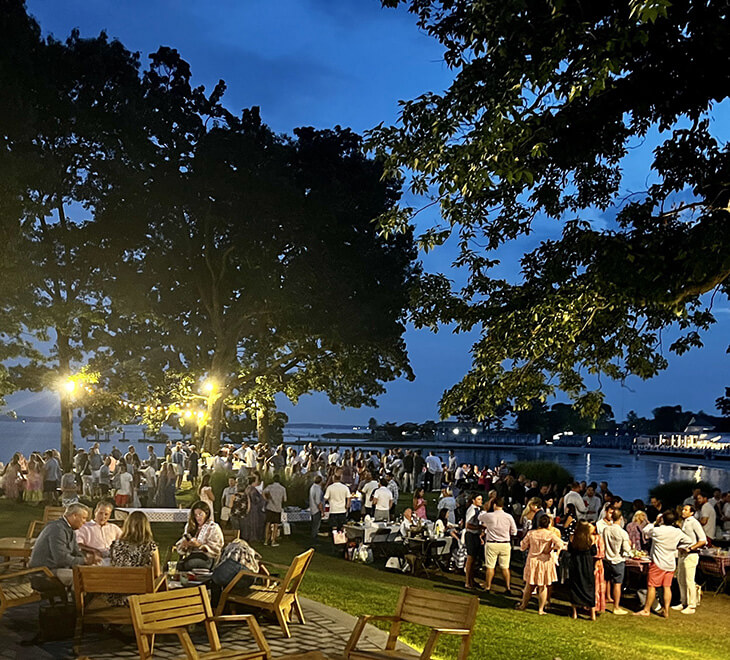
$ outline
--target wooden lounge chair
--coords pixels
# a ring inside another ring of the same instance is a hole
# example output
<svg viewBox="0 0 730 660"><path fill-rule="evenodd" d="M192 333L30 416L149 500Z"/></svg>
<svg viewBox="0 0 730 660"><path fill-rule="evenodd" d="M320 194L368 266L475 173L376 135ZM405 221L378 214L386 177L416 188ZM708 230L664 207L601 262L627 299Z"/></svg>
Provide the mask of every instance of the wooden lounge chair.
<svg viewBox="0 0 730 660"><path fill-rule="evenodd" d="M85 623L128 625L132 623L129 606L112 606L97 594L121 594L126 595L152 593L167 587L165 575L154 577L152 566L146 567L75 566L73 571L76 612L75 649L79 647Z"/></svg>
<svg viewBox="0 0 730 660"><path fill-rule="evenodd" d="M236 658L242 660L271 660L271 652L264 636L253 615L236 615L214 616L205 586L176 589L165 592L130 596L129 605L139 652L140 660L148 660L153 657L155 636L173 634L177 636L185 652L184 658L191 660L211 660L221 658ZM246 653L239 650L224 650L219 639L216 622L247 622L250 631L258 646L257 650ZM211 651L199 654L188 632L188 625L203 623L206 630Z"/></svg>
<svg viewBox="0 0 730 660"><path fill-rule="evenodd" d="M31 577L43 575L50 581L55 581L56 579L47 567L38 567L0 574L0 618L9 608L39 601L43 598L42 594L33 588Z"/></svg>
<svg viewBox="0 0 730 660"><path fill-rule="evenodd" d="M345 648L344 657L348 660L382 660L394 658L426 660L430 658L441 634L459 635L462 639L457 660L467 660L479 602L476 596L463 596L408 587L402 587L394 616L364 616L360 617ZM410 653L396 649L396 643L402 622L428 627L432 630L423 651L420 655L415 652ZM368 621L392 621L385 650L365 650L357 649L357 644Z"/></svg>
<svg viewBox="0 0 730 660"><path fill-rule="evenodd" d="M265 575L244 570L240 571L223 590L216 611L217 616L223 613L225 605L229 604L234 608L238 604L271 612L275 614L286 638L292 637L288 625L293 610L300 622L305 623L304 616L297 596L297 592L315 550L311 548L305 552L295 557L283 578ZM236 593L235 588L239 581L246 576L254 579L254 583L247 592ZM256 580L264 582L257 584Z"/></svg>

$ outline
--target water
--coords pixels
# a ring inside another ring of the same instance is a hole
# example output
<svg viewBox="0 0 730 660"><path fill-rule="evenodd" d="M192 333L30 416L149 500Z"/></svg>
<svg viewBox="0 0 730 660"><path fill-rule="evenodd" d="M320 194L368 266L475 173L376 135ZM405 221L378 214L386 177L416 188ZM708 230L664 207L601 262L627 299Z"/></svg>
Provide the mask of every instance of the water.
<svg viewBox="0 0 730 660"><path fill-rule="evenodd" d="M572 473L577 480L596 481L608 481L610 490L628 500L639 498L646 499L649 489L657 484L679 479L706 480L725 491L730 490L730 461L708 461L656 456L634 456L619 450L546 447L531 447L487 450L466 448L455 450L458 461L491 466L497 465L501 460L512 462L519 460L550 460L559 463ZM60 424L56 422L25 422L19 420L0 423L0 460L5 462L11 458L14 452L21 452L27 456L32 451L59 447ZM116 434L113 441L101 444L102 452L109 452L114 444L121 449L133 444L142 456L146 455L145 447L150 442L142 437L142 429L138 426L125 426L126 439ZM296 442L298 438L303 442L316 438L319 434L334 430L330 427L290 427L285 430L285 441ZM173 442L182 439L179 429L162 427ZM89 448L94 442L82 440L75 426L75 441L78 447ZM352 445L367 446L360 441L353 441ZM437 451L444 460L448 452ZM346 441L343 447L351 448L350 443ZM697 468L689 470L682 467Z"/></svg>

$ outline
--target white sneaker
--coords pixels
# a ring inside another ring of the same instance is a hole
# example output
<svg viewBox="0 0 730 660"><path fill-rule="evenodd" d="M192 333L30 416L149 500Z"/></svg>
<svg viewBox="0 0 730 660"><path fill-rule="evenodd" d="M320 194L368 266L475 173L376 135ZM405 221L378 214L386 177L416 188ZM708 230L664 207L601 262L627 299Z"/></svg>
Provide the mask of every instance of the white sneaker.
<svg viewBox="0 0 730 660"><path fill-rule="evenodd" d="M671 606L671 609L676 610L682 610L686 607L681 604L679 604Z"/></svg>
<svg viewBox="0 0 730 660"><path fill-rule="evenodd" d="M695 609L693 608L687 607L683 609L681 613L684 614L690 615L695 613Z"/></svg>

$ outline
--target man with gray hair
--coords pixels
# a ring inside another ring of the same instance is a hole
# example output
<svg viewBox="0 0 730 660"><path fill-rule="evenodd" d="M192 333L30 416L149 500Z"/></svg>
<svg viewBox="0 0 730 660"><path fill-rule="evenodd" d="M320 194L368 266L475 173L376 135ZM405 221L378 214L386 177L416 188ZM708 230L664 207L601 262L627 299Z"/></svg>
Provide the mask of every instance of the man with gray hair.
<svg viewBox="0 0 730 660"><path fill-rule="evenodd" d="M46 566L66 586L70 588L73 584L73 566L90 563L80 549L77 542L75 532L83 526L89 515L88 508L80 503L74 503L67 507L64 514L61 518L47 523L44 527L34 545L28 566L32 568Z"/></svg>

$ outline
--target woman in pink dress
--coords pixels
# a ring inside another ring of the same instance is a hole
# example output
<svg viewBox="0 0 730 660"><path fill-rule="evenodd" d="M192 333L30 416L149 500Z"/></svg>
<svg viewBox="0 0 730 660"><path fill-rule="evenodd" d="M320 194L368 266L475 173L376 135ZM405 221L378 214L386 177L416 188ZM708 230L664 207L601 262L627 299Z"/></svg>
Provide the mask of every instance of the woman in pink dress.
<svg viewBox="0 0 730 660"><path fill-rule="evenodd" d="M415 516L419 519L427 519L425 493L423 488L418 488L413 496L413 512Z"/></svg>
<svg viewBox="0 0 730 660"><path fill-rule="evenodd" d="M593 527L592 539L597 549L594 559L595 586L596 602L595 613L605 612L606 607L606 585L604 575L603 559L605 558L605 547L601 535L597 533L595 527Z"/></svg>
<svg viewBox="0 0 730 660"><path fill-rule="evenodd" d="M42 501L43 497L43 485L42 460L33 453L28 463L28 469L26 483L26 488L23 494L24 501L32 503L36 503Z"/></svg>
<svg viewBox="0 0 730 660"><path fill-rule="evenodd" d="M556 566L552 555L552 551L562 549L563 543L553 532L549 530L550 520L548 516L539 517L537 529L530 530L521 543L521 550L528 550L523 576L525 584L522 601L516 605L515 609L522 610L526 609L532 594L536 588L538 592L538 614L543 616L548 594L548 588L557 578Z"/></svg>

